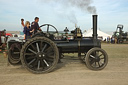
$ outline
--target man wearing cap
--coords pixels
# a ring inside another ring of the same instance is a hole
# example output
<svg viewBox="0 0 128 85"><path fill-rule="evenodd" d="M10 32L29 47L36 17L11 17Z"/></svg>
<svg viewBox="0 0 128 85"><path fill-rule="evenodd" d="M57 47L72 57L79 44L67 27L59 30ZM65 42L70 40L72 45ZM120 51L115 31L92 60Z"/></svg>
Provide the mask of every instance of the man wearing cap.
<svg viewBox="0 0 128 85"><path fill-rule="evenodd" d="M36 30L40 30L41 32L41 30L38 23L39 22L39 18L37 17L35 17L35 21L31 23L31 29L33 30L34 28L34 34L38 31Z"/></svg>

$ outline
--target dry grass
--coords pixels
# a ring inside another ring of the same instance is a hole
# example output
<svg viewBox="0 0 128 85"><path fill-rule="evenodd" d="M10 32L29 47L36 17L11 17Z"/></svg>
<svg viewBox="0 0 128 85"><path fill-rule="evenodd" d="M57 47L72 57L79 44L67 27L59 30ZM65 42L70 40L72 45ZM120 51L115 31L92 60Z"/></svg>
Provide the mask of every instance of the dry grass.
<svg viewBox="0 0 128 85"><path fill-rule="evenodd" d="M110 59L111 58L128 58L128 44L102 44L102 48L106 51Z"/></svg>
<svg viewBox="0 0 128 85"><path fill-rule="evenodd" d="M106 68L100 71L92 71L87 68L86 68L85 64L81 63L79 59L75 56L77 56L77 54L65 54L69 56L66 56L63 60L62 59L63 63L57 65L58 68L52 72L47 74L42 74L36 75L29 72L25 69L20 67L21 66L7 66L7 58L4 58L2 54L0 54L0 85L128 85L128 48L128 44L102 44L102 47L108 54L109 59L108 64Z"/></svg>

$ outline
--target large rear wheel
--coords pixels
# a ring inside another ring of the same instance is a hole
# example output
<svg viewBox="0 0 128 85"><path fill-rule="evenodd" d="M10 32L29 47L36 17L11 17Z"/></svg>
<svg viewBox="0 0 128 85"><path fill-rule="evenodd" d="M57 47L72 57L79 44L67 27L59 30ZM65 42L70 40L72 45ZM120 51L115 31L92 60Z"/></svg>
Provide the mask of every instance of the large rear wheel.
<svg viewBox="0 0 128 85"><path fill-rule="evenodd" d="M24 67L28 70L33 73L44 73L51 72L56 66L58 62L59 56L58 49L55 43L49 39L45 37L36 37L34 38L33 38L25 43L21 51L21 61Z"/></svg>

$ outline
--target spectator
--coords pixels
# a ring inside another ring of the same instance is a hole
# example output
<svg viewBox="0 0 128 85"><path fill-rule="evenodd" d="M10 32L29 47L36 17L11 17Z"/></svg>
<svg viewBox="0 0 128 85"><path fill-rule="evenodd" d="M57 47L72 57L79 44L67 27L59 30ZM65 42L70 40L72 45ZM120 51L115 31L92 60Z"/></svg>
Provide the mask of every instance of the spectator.
<svg viewBox="0 0 128 85"><path fill-rule="evenodd" d="M115 37L115 44L117 44L117 37Z"/></svg>
<svg viewBox="0 0 128 85"><path fill-rule="evenodd" d="M106 43L106 38L104 40Z"/></svg>
<svg viewBox="0 0 128 85"><path fill-rule="evenodd" d="M113 43L112 41L113 45L115 42L115 38L113 36L112 38Z"/></svg>
<svg viewBox="0 0 128 85"><path fill-rule="evenodd" d="M24 23L24 19L21 19L21 24L24 28L25 27Z"/></svg>
<svg viewBox="0 0 128 85"><path fill-rule="evenodd" d="M107 43L110 43L110 37L108 35L107 39Z"/></svg>

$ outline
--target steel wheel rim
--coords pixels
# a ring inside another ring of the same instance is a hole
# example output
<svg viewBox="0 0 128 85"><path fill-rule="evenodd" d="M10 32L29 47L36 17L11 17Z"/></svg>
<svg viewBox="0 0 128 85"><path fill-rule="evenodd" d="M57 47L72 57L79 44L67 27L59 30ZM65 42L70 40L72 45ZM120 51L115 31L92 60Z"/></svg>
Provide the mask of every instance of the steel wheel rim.
<svg viewBox="0 0 128 85"><path fill-rule="evenodd" d="M54 65L55 61L56 55L54 51L54 48L49 42L41 40L38 40L34 41L30 43L28 44L30 45L27 45L24 51L24 53L23 57L25 61L24 61L27 66L30 69L34 71L42 72L47 70L49 69ZM31 54L29 53L30 51L31 53Z"/></svg>
<svg viewBox="0 0 128 85"><path fill-rule="evenodd" d="M100 50L96 50L92 52L89 54L89 63L92 68L97 68L95 69L103 67L106 63L106 55L104 54L105 53Z"/></svg>
<svg viewBox="0 0 128 85"><path fill-rule="evenodd" d="M13 49L12 46L9 51L10 56L9 57L11 60L18 61L20 60L20 50L21 48L19 44L12 44L14 45ZM18 46L19 46L19 47L18 48Z"/></svg>

